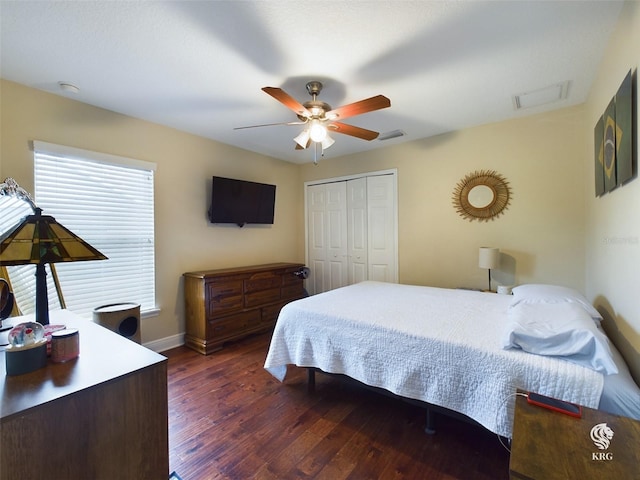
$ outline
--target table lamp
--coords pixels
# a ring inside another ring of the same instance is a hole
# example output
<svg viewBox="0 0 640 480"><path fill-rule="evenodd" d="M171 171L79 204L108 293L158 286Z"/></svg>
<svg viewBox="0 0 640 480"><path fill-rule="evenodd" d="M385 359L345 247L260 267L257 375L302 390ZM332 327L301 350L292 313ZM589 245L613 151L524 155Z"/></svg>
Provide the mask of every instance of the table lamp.
<svg viewBox="0 0 640 480"><path fill-rule="evenodd" d="M479 252L479 267L482 268L488 269L489 292L491 290L491 269L499 267L500 253L499 248L487 247L480 247Z"/></svg>
<svg viewBox="0 0 640 480"><path fill-rule="evenodd" d="M33 204L35 214L25 216L17 226L0 236L0 266L10 266L32 264L36 264L36 321L42 325L49 325L48 297L46 279L45 264L50 263L83 261L92 260L103 260L108 258L60 224L51 216L42 215L42 210Z"/></svg>

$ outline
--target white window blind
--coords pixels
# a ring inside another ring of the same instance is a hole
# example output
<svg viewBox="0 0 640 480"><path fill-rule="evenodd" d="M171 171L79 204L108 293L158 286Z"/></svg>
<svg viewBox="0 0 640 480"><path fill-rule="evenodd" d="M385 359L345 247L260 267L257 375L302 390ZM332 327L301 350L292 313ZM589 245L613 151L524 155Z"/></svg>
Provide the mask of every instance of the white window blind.
<svg viewBox="0 0 640 480"><path fill-rule="evenodd" d="M57 221L108 257L108 260L57 263L56 267L67 309L90 319L95 308L107 304L130 302L140 303L142 312L155 311L154 200L154 176L155 164L34 141L35 189L35 201L45 214L55 217Z"/></svg>

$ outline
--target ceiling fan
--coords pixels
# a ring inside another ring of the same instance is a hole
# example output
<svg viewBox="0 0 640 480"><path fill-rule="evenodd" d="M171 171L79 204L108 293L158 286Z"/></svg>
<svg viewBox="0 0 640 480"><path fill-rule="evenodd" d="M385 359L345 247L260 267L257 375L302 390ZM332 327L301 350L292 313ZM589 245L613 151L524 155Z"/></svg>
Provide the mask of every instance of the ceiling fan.
<svg viewBox="0 0 640 480"><path fill-rule="evenodd" d="M304 103L299 102L281 89L276 87L265 87L261 89L280 102L296 114L300 121L256 125L234 128L241 129L279 125L309 125L306 129L294 138L296 149L306 149L314 142L316 151L313 163L317 163L317 149L319 144L322 149L322 153L335 142L328 134L328 131L339 133L370 141L378 137L379 133L374 131L343 123L339 121L350 117L389 107L391 103L387 97L379 95L334 109L328 104L317 98L323 87L322 83L318 81L311 81L306 84L306 89L313 99Z"/></svg>

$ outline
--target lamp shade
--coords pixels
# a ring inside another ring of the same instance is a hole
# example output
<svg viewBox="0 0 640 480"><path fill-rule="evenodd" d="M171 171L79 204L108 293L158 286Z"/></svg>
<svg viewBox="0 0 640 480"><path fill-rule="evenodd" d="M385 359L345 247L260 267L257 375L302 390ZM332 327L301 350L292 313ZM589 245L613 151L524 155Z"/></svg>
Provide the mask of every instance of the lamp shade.
<svg viewBox="0 0 640 480"><path fill-rule="evenodd" d="M494 269L498 267L500 258L500 252L498 248L488 247L480 247L479 252L479 267L487 269Z"/></svg>
<svg viewBox="0 0 640 480"><path fill-rule="evenodd" d="M102 260L108 258L56 221L54 217L42 215L41 208L36 208L35 213L27 216L14 228L0 238L0 265L10 266L11 265L40 264L89 260Z"/></svg>
<svg viewBox="0 0 640 480"><path fill-rule="evenodd" d="M42 325L47 325L49 321L45 264L52 263L108 259L104 255L60 224L52 216L43 216L41 209L36 207L34 214L26 216L18 225L0 237L0 265L4 266L36 264L36 321Z"/></svg>
<svg viewBox="0 0 640 480"><path fill-rule="evenodd" d="M310 139L310 135L308 129L305 129L298 135L294 138L294 140L298 145L304 149L306 149L308 145Z"/></svg>
<svg viewBox="0 0 640 480"><path fill-rule="evenodd" d="M334 144L335 142L328 134L323 141L321 143L323 150L325 150Z"/></svg>

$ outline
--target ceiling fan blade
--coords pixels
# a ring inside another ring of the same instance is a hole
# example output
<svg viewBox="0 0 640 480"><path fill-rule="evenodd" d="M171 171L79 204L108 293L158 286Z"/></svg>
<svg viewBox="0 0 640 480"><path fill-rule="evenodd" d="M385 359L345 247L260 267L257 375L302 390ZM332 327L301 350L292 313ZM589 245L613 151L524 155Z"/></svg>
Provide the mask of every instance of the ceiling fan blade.
<svg viewBox="0 0 640 480"><path fill-rule="evenodd" d="M339 122L331 122L327 127L336 132L347 135L370 141L375 139L379 136L379 132L377 132Z"/></svg>
<svg viewBox="0 0 640 480"><path fill-rule="evenodd" d="M311 113L299 102L288 94L283 90L279 88L275 87L263 87L262 90L280 102L288 108L293 111L298 115L305 117L311 117Z"/></svg>
<svg viewBox="0 0 640 480"><path fill-rule="evenodd" d="M337 108L327 112L325 116L330 119L335 118L343 119L373 111L385 108L390 107L391 103L389 99L382 95L376 96Z"/></svg>
<svg viewBox="0 0 640 480"><path fill-rule="evenodd" d="M285 125L301 125L307 123L305 122L299 121L301 122L284 122L265 124L261 124L248 126L238 127L234 127L234 130L246 129L260 127L272 126Z"/></svg>

